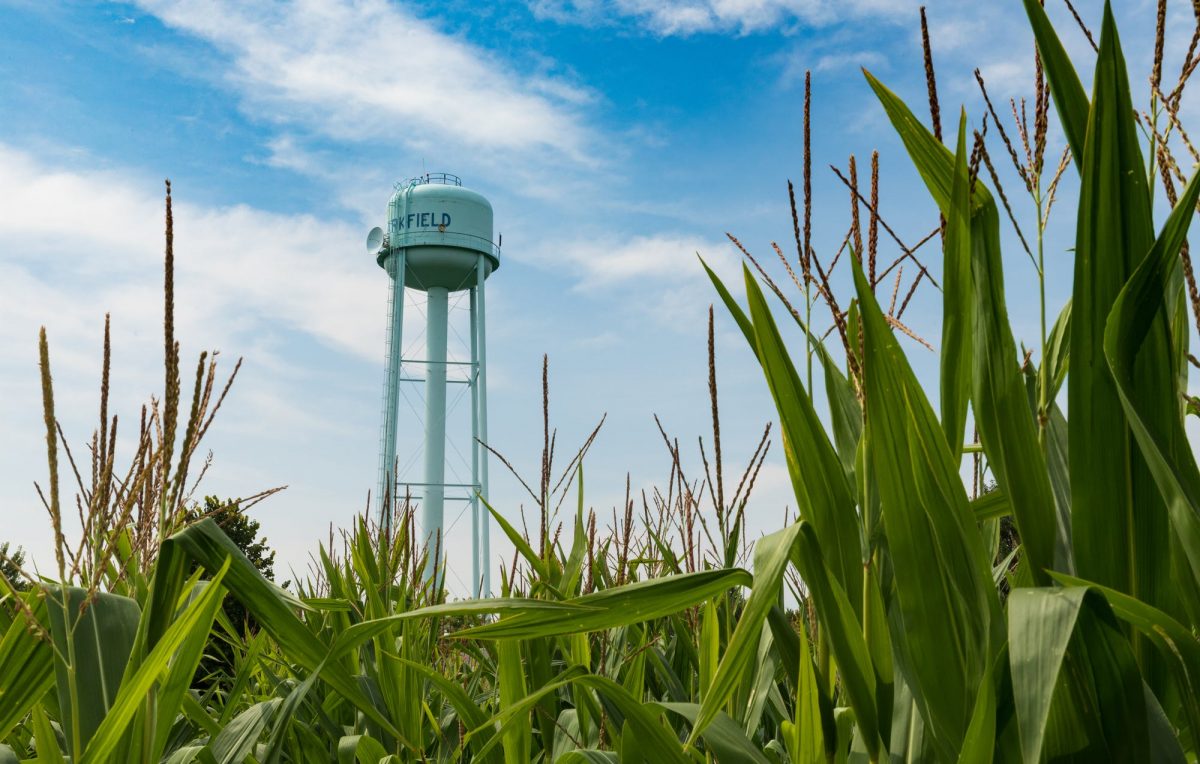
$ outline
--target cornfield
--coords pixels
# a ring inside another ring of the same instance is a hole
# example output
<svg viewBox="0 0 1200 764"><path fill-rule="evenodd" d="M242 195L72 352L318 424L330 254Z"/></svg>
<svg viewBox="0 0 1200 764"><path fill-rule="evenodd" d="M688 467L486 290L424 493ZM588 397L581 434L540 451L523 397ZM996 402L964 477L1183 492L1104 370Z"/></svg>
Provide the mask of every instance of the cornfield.
<svg viewBox="0 0 1200 764"><path fill-rule="evenodd" d="M54 530L55 571L25 591L5 576L0 604L0 762L558 762L585 762L1197 761L1200 741L1200 474L1184 424L1200 407L1188 392L1190 336L1200 308L1186 237L1200 194L1200 182L1185 179L1171 147L1191 146L1178 116L1200 29L1170 93L1162 85L1163 2L1148 113L1136 111L1115 23L1106 8L1089 96L1038 0L1023 0L1038 47L1033 129L1015 101L1016 145L992 105L972 141L965 112L944 145L928 36L925 41L932 128L870 73L868 81L941 215L928 240L942 244L940 284L900 239L900 259L880 268L876 161L868 199L849 163L853 221L838 255L823 265L811 241L811 174L806 86L803 204L791 199L797 255L776 251L799 292L790 297L747 250L743 300L709 270L716 293L764 371L795 496L795 517L761 539L746 537L745 505L770 442L766 432L736 486L724 478L709 318L714 473L702 445L703 477L688 479L678 443L663 433L673 466L665 488L638 503L630 496L607 529L585 500L583 447L556 481L549 435L533 497L541 520L531 533L488 507L516 551L496 599L452 600L423 576L429 551L402 499L388 534L365 518L319 547L308 579L287 590L266 579L211 519L188 522L198 449L237 372L221 383L214 356L200 356L191 390L183 389L175 335L170 186L167 190L163 396L143 409L127 468L117 466L117 418L107 411L110 346L106 326L99 424L85 452L71 452L55 417L49 340L40 338L49 479L42 494ZM1073 171L1079 182L1072 297L1052 325L1046 319L1043 236L1059 182ZM1041 288L1041 331L1033 350L1019 352L1006 307L1001 245L1002 209L1034 264ZM919 340L901 317L923 280L941 288L942 326L937 406L919 384L901 342ZM1022 233L987 148L989 118L1038 212L1032 247ZM72 543L63 529L70 503L59 473L73 475L82 534ZM1044 163L1052 105L1068 147L1056 167ZM853 294L839 302L831 275L838 261L853 274ZM239 600L255 625L232 623L220 607L226 596ZM804 346L788 348L776 316L796 324ZM1155 227L1155 189L1162 185L1170 213ZM897 308L904 265L918 273ZM823 335L813 321L822 304L834 323ZM875 290L896 272L889 306ZM869 212L864 246L859 203ZM227 662L203 662L218 648Z"/></svg>

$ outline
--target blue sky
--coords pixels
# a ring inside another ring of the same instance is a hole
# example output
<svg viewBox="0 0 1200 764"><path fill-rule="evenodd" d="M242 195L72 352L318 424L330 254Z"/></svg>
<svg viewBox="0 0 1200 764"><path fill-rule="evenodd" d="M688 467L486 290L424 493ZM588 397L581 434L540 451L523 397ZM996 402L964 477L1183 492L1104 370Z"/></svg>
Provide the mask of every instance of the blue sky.
<svg viewBox="0 0 1200 764"><path fill-rule="evenodd" d="M865 65L925 113L917 3L906 0L602 0L419 4L381 1L49 3L0 0L0 425L6 435L0 470L3 534L43 559L51 541L31 480L44 481L36 352L37 326L49 331L61 418L78 451L94 425L103 314L113 313L116 410L129 422L160 384L161 179L171 177L176 194L180 334L186 363L203 348L218 348L227 367L244 355L244 370L208 441L215 459L202 491L234 497L284 483L290 488L255 509L283 564L301 569L317 541L363 508L375 473L387 279L361 247L366 229L381 223L392 182L425 170L454 172L492 200L504 242L503 265L488 285L491 431L493 444L529 476L536 474L540 444L540 356L550 354L552 417L559 429L561 465L606 411L609 419L588 462L588 501L607 515L622 498L627 470L635 489L665 482L671 465L651 416L657 412L699 474L695 437L709 434L704 323L713 294L695 260L698 251L736 284L738 259L723 234L731 231L759 256L791 240L785 181L801 177L800 124L803 71L813 69L815 247L828 259L848 225L847 192L827 168L856 153L864 177L872 148L881 151L881 205L885 217L910 245L930 230L937 217L858 72ZM976 127L983 113L971 71L979 67L998 101L1032 93L1032 48L1019 1L966 4L927 2L947 129L962 103ZM758 371L727 317L718 310L718 358L726 464L744 462L773 413ZM777 526L791 498L779 443L774 443L749 512L754 529ZM1069 172L1047 250L1052 317L1066 296L1074 177ZM1019 339L1036 338L1036 280L1023 252L1008 247L1009 307ZM1135 84L1148 74L1153 4L1139 0L1117 6ZM939 295L925 286L905 320L937 346ZM1049 7L1073 56L1090 72L1090 48L1059 2ZM519 485L493 464L493 499L513 518L523 500ZM1176 61L1192 27L1190 8L1174 4L1167 60ZM937 356L910 342L910 353L923 379L935 380ZM413 453L419 422L402 428L401 455ZM420 353L420 306L405 330ZM1081 2L1080 11L1098 29L1099 3ZM1049 156L1062 150L1055 132ZM925 254L937 274L940 256Z"/></svg>

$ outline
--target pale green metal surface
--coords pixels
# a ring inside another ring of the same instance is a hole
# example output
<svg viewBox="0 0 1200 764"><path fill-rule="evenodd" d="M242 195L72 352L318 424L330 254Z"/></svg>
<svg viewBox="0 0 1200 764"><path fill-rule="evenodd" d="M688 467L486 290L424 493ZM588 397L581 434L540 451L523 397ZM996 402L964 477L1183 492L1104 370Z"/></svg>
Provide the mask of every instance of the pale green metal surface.
<svg viewBox="0 0 1200 764"><path fill-rule="evenodd" d="M390 278L388 322L385 363L385 378L383 398L383 410L376 499L380 507L380 524L386 530L390 530L396 487L396 440L397 434L399 385L401 380L404 295L404 287L397 277L404 270L405 250L399 250L386 259L385 266Z"/></svg>
<svg viewBox="0 0 1200 764"><path fill-rule="evenodd" d="M427 338L424 497L422 503L421 536L430 551L426 566L426 578L434 574L434 556L438 565L444 564L445 555L444 530L446 409L446 383L448 290L442 287L430 287L427 292Z"/></svg>
<svg viewBox="0 0 1200 764"><path fill-rule="evenodd" d="M482 255L478 258L476 273L477 317L472 330L476 335L477 355L476 359L477 379L475 386L478 404L476 445L480 455L476 479L482 499L488 501L488 453L482 444L488 444L486 389L486 318L485 301L486 257ZM481 549L479 557L482 567L482 596L491 597L490 577L491 571L490 558L490 513L485 509L479 513L479 521L474 531L480 542Z"/></svg>
<svg viewBox="0 0 1200 764"><path fill-rule="evenodd" d="M499 248L493 242L493 213L490 203L482 195L459 186L417 181L404 183L393 195L388 206L389 231L387 247L380 254L380 264L387 252L402 248L407 251L405 285L422 291L434 286L456 291L473 286L478 253L485 254L487 274L499 267Z"/></svg>
<svg viewBox="0 0 1200 764"><path fill-rule="evenodd" d="M378 492L382 527L391 528L391 507L383 504L383 497L402 493L400 486L420 487L421 532L430 545L430 563L425 571L428 578L433 575L432 557L436 546L440 565L445 558L443 543L446 488L469 489L467 500L471 502L472 538L471 589L476 595L490 596L490 515L478 500L488 496L488 451L481 445L487 442L485 281L499 265L499 247L492 242L493 217L490 203L481 195L464 188L456 176L428 175L399 184L388 205L387 236L375 259L391 278ZM446 484L445 475L448 293L470 289L471 374L472 477L469 485ZM425 455L423 483L400 482L395 472L400 383L411 381L400 373L405 361L426 370ZM404 294L406 286L428 293L426 360L402 358Z"/></svg>

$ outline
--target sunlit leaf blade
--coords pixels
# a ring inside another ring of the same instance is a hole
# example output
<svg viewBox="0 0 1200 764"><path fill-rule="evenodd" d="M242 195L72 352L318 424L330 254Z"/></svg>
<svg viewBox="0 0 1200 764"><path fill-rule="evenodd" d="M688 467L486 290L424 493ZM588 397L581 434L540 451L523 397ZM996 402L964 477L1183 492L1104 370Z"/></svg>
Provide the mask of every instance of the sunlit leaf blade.
<svg viewBox="0 0 1200 764"><path fill-rule="evenodd" d="M973 280L971 270L972 229L970 200L971 180L968 169L966 139L966 115L964 110L960 116L952 185L948 207L944 215L946 220L943 265L943 297L940 388L939 402L943 428L953 454L960 454L964 442L967 408L970 399L973 331Z"/></svg>
<svg viewBox="0 0 1200 764"><path fill-rule="evenodd" d="M252 753L257 742L283 701L277 697L251 705L231 720L209 744L208 751L218 764L240 764Z"/></svg>
<svg viewBox="0 0 1200 764"><path fill-rule="evenodd" d="M266 579L211 519L205 519L181 531L163 542L156 571L150 615L151 623L145 630L149 636L147 642L154 644L172 615L182 581L181 575L188 561L194 560L210 572L221 569L229 559L227 582L231 594L237 598L292 659L309 671L322 667L321 678L369 719L391 734L403 738L393 721L383 714L345 668L334 662L325 663L331 647L305 626L295 613L303 603Z"/></svg>
<svg viewBox="0 0 1200 764"><path fill-rule="evenodd" d="M826 630L828 639L849 704L855 715L860 737L869 752L876 753L881 746L883 733L878 716L879 695L891 695L890 686L881 686L876 669L872 664L868 645L845 592L830 573L812 526L803 521L788 529L795 536L791 545L792 559L808 587L819 618L820 627ZM890 674L886 679L890 685Z"/></svg>
<svg viewBox="0 0 1200 764"><path fill-rule="evenodd" d="M995 201L983 183L976 178L971 199L970 252L973 305L973 335L972 409L991 471L1011 501L1018 528L1035 576L1041 579L1053 563L1056 540L1055 504L1046 465L1038 444L1037 429L1030 412L1004 296L998 213ZM964 212L951 207L955 179L966 175L965 144L956 159L891 91L867 73L869 81L933 197L949 221L963 217ZM1066 546L1066 538L1058 538L1059 546Z"/></svg>
<svg viewBox="0 0 1200 764"><path fill-rule="evenodd" d="M66 760L61 751L53 728L42 706L38 704L33 707L32 716L34 741L39 755L37 761L47 764L66 764Z"/></svg>
<svg viewBox="0 0 1200 764"><path fill-rule="evenodd" d="M54 661L58 698L69 699L75 691L78 702L63 704L63 727L69 753L80 756L109 712L118 693L134 641L141 613L138 603L131 598L104 592L92 593L83 588L46 586L47 610L55 646L60 656L74 655L74 665L69 667L63 660Z"/></svg>
<svg viewBox="0 0 1200 764"><path fill-rule="evenodd" d="M755 579L749 600L726 647L714 679L693 721L693 727L689 740L693 742L700 738L734 693L745 674L752 668L759 643L759 637L771 609L777 603L783 584L783 577L803 526L801 522L758 540L755 546ZM866 663L866 651L864 646L861 652L861 660ZM872 708L874 697L872 693L868 698ZM848 673L854 667L847 667Z"/></svg>
<svg viewBox="0 0 1200 764"><path fill-rule="evenodd" d="M949 758L961 747L984 673L1003 641L1002 620L986 554L944 433L880 309L858 262L852 260L864 329L867 427L866 442L881 492L883 522L894 571L895 592L892 607L892 640L897 652L897 666L904 675L937 747Z"/></svg>
<svg viewBox="0 0 1200 764"><path fill-rule="evenodd" d="M1026 588L1014 590L1009 602L1010 664L1022 752L1025 761L1038 761L1049 752L1044 749L1053 705L1070 703L1078 721L1072 733L1087 732L1087 748L1091 756L1104 755L1106 760L1145 761L1148 749L1147 712L1143 697L1141 677L1126 639L1117 627L1106 603L1099 595L1083 587L1060 588Z"/></svg>
<svg viewBox="0 0 1200 764"><path fill-rule="evenodd" d="M129 722L138 711L153 686L167 669L172 658L191 632L198 630L208 632L225 591L221 584L229 568L228 562L216 568L215 574L202 593L191 602L169 627L131 676L126 676L108 711L79 760L83 764L94 762L107 762L127 731Z"/></svg>
<svg viewBox="0 0 1200 764"><path fill-rule="evenodd" d="M1104 348L1119 399L1139 448L1165 501L1173 531L1185 555L1192 578L1200 582L1200 473L1188 443L1182 420L1173 402L1174 383L1160 377L1158 394L1167 399L1155 400L1146 385L1146 375L1138 371L1146 363L1145 354L1155 348L1147 348L1147 337L1161 330L1165 316L1163 291L1189 227L1200 192L1200 177L1193 177L1149 253L1116 300L1105 331ZM1169 415L1164 409L1171 409L1175 415Z"/></svg>
<svg viewBox="0 0 1200 764"><path fill-rule="evenodd" d="M722 570L718 569L646 580L602 590L570 600L563 604L581 606L583 610L563 612L529 612L502 619L494 623L453 632L452 636L462 638L491 639L520 639L590 632L647 621L677 612L736 586L748 586L752 579L746 571L739 569Z"/></svg>
<svg viewBox="0 0 1200 764"><path fill-rule="evenodd" d="M1078 75L1043 6L1038 0L1023 0L1032 27L1036 43L1059 117L1077 166L1081 169L1088 126L1089 102Z"/></svg>
<svg viewBox="0 0 1200 764"><path fill-rule="evenodd" d="M750 764L770 764L770 760L747 738L745 733L727 714L720 712L708 724L701 736L708 750L720 761L735 761ZM700 712L700 705L693 703L658 703L660 707L694 722Z"/></svg>
<svg viewBox="0 0 1200 764"><path fill-rule="evenodd" d="M761 365L778 412L786 461L800 516L812 524L830 569L845 591L861 591L863 572L863 557L861 532L856 518L855 505L840 459L829 439L786 349L762 292L749 270L744 268L745 286Z"/></svg>
<svg viewBox="0 0 1200 764"><path fill-rule="evenodd" d="M1074 556L1079 576L1134 595L1171 613L1169 525L1163 502L1132 436L1103 348L1105 325L1121 290L1154 244L1149 191L1123 56L1110 10L1106 9L1095 76L1093 101L1083 153L1071 320L1071 373L1067 375L1069 461ZM1179 418L1175 372L1166 317L1155 312L1158 299L1138 306L1153 313L1141 332L1140 350L1128 359L1130 390L1140 401L1140 416L1154 432L1173 432L1173 422Z"/></svg>
<svg viewBox="0 0 1200 764"><path fill-rule="evenodd" d="M30 710L53 686L55 681L54 658L50 643L40 638L34 627L26 621L27 616L18 612L0 642L0 687L4 688L0 693L0 740L7 738L10 731L17 726ZM23 598L34 621L43 628L47 618L46 601L34 592L16 595Z"/></svg>
<svg viewBox="0 0 1200 764"><path fill-rule="evenodd" d="M1052 576L1062 584L1068 586L1091 587L1105 597L1116 616L1132 626L1156 645L1163 660L1170 666L1169 678L1177 687L1185 716L1183 721L1194 730L1200 730L1200 641L1189 629L1169 615L1126 594L1074 577L1057 573Z"/></svg>

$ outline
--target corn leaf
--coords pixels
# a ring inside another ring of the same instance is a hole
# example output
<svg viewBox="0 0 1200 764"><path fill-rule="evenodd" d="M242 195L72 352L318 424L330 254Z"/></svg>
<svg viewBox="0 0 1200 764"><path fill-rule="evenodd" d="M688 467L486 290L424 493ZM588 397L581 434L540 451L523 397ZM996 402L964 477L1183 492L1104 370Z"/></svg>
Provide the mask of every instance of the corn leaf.
<svg viewBox="0 0 1200 764"><path fill-rule="evenodd" d="M1041 3L1037 0L1024 0L1024 5L1032 27L1038 51L1042 61L1053 99L1077 167L1082 171L1082 162L1088 127L1089 101L1075 69Z"/></svg>
<svg viewBox="0 0 1200 764"><path fill-rule="evenodd" d="M1159 393L1170 397L1164 401L1149 399L1138 371L1143 363L1147 336L1161 329L1165 315L1163 295L1166 283L1188 229L1200 191L1200 178L1194 175L1146 258L1117 298L1105 330L1104 349L1120 401L1138 445L1165 501L1174 533L1184 553L1193 580L1200 581L1200 473L1188 444L1181 417L1162 411L1167 407L1177 412L1172 400L1173 382L1159 378L1165 389Z"/></svg>
<svg viewBox="0 0 1200 764"><path fill-rule="evenodd" d="M59 655L67 656L73 652L75 664L68 666L65 660L55 660L56 685L62 712L62 724L68 752L76 757L80 756L112 707L119 691L138 627L141 612L137 602L131 598L105 592L92 593L83 588L48 586L44 589L48 601L47 608L54 644ZM67 702L72 696L72 688L76 694L78 703Z"/></svg>
<svg viewBox="0 0 1200 764"><path fill-rule="evenodd" d="M221 582L229 568L227 563L219 568L200 596L196 597L169 627L134 674L125 678L108 711L80 758L81 764L111 761L110 757L128 730L129 723L144 702L152 687L168 669L171 659L193 631L200 630L206 633L211 629L216 610L220 607L224 591Z"/></svg>
<svg viewBox="0 0 1200 764"><path fill-rule="evenodd" d="M999 219L996 203L982 182L975 180L970 217L970 247L973 305L973 363L972 408L991 471L1011 501L1015 519L1036 579L1044 580L1046 570L1053 566L1055 545L1066 547L1067 539L1056 536L1055 504L1046 464L1038 446L1037 429L1030 411L1005 304L999 234ZM949 222L964 217L964 210L953 208L955 180L967 176L965 143L956 159L928 130L895 94L867 73L869 81L930 192ZM960 186L959 206L966 201Z"/></svg>
<svg viewBox="0 0 1200 764"><path fill-rule="evenodd" d="M1168 612L1174 612L1167 511L1146 462L1134 443L1120 394L1104 355L1105 326L1123 287L1154 245L1150 199L1125 65L1111 12L1106 7L1094 82L1093 101L1083 153L1071 323L1071 369L1067 378L1069 459L1074 556L1079 576L1135 596ZM1139 404L1139 417L1153 432L1181 433L1174 364L1167 318L1159 309L1162 291L1135 307L1149 317L1139 333L1139 348L1120 356L1121 373L1127 373L1128 391ZM1180 443L1169 443L1171 455L1179 454Z"/></svg>
<svg viewBox="0 0 1200 764"><path fill-rule="evenodd" d="M565 612L526 612L488 624L453 632L451 636L462 638L489 639L522 639L580 633L619 627L663 617L695 605L735 586L749 586L753 578L742 569L718 569L645 580L602 590L566 601L566 605L577 606L581 609Z"/></svg>
<svg viewBox="0 0 1200 764"><path fill-rule="evenodd" d="M863 545L853 497L840 459L833 447L793 364L759 286L748 269L743 267L744 279L760 362L779 415L784 451L800 517L812 524L830 569L845 591L861 591L863 572ZM854 608L857 615L861 603Z"/></svg>
<svg viewBox="0 0 1200 764"><path fill-rule="evenodd" d="M770 760L747 737L744 731L725 712L719 712L705 730L702 737L709 752L715 756L718 761L745 762L749 764L770 764ZM693 723L700 711L700 705L693 703L668 703L655 704L666 710L679 715Z"/></svg>
<svg viewBox="0 0 1200 764"><path fill-rule="evenodd" d="M945 213L946 224L944 246L942 331L939 398L942 426L952 453L961 456L965 433L967 410L971 392L973 344L974 339L973 324L972 233L970 201L971 185L968 169L966 139L966 115L964 110L960 115L954 170L948 207Z"/></svg>
<svg viewBox="0 0 1200 764"><path fill-rule="evenodd" d="M975 524L953 455L934 414L879 307L858 261L852 260L864 331L867 427L865 440L882 498L882 519L894 572L894 592L889 619L899 667L937 747L944 757L952 758L962 746L983 676L1003 641L1002 620L981 535Z"/></svg>
<svg viewBox="0 0 1200 764"><path fill-rule="evenodd" d="M6 630L0 644L0 714L0 739L6 739L13 728L17 726L30 710L55 684L54 656L50 644L36 635L26 620L27 616L18 613ZM35 622L44 628L47 620L46 601L32 591L20 594Z"/></svg>

